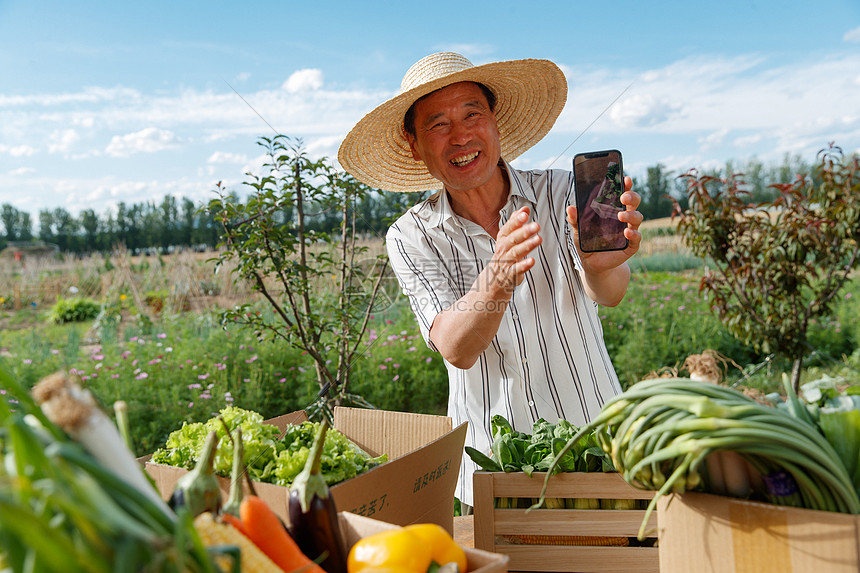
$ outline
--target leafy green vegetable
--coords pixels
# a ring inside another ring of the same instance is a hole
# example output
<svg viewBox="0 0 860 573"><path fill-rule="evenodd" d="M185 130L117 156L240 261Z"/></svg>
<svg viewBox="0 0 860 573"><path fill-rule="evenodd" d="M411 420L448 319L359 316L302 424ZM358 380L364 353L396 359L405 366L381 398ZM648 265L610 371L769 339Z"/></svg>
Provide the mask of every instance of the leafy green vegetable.
<svg viewBox="0 0 860 573"><path fill-rule="evenodd" d="M531 434L516 431L502 415L495 415L491 420L491 431L494 439L491 448L492 458L471 447L466 447L466 452L472 460L485 471L523 472L530 476L535 472L545 472L549 470L555 458L569 440L577 434L577 427L565 420L559 420L555 425L542 418L534 422ZM573 448L563 454L553 471L558 472L599 472L614 471L610 458L599 445L597 436L593 433L581 437Z"/></svg>
<svg viewBox="0 0 860 573"><path fill-rule="evenodd" d="M241 426L247 471L252 480L284 486L289 486L305 465L319 423L308 421L288 427L282 437L276 427L266 423L259 413L231 406L220 411L219 415L203 423L184 424L181 428L171 433L164 446L153 454L152 462L191 469L197 461L208 431L216 431L221 439ZM327 484L332 485L354 477L388 460L387 455L372 457L335 429L331 429L326 433L321 469ZM221 440L215 459L215 474L228 477L232 469L233 445L228 437Z"/></svg>
<svg viewBox="0 0 860 573"><path fill-rule="evenodd" d="M844 379L825 376L823 378L801 385L801 392L803 399L826 439L834 449L850 475L855 490L860 494L860 393L858 386L846 386Z"/></svg>

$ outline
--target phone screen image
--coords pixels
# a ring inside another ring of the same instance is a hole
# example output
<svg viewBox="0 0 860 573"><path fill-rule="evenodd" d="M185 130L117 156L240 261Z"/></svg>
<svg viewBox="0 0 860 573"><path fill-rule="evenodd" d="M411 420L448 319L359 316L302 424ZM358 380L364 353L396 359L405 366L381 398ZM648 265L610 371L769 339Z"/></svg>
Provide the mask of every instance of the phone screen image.
<svg viewBox="0 0 860 573"><path fill-rule="evenodd" d="M622 233L628 224L618 220L618 213L626 209L619 199L624 191L622 158L620 152L616 150L603 151L578 154L574 157L573 165L580 249L584 252L591 252L621 250L627 247L628 242Z"/></svg>

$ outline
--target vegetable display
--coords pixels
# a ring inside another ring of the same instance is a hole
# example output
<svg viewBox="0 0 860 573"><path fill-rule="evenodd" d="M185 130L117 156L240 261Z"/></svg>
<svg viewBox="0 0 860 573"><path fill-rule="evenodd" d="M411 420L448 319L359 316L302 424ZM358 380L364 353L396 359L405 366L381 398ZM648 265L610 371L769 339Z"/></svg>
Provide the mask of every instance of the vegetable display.
<svg viewBox="0 0 860 573"><path fill-rule="evenodd" d="M547 479L566 454L575 447L581 437L595 431L602 449L611 455L614 466L631 485L658 493L649 504L646 518L653 510L659 497L667 493L691 490L710 491L731 482L732 474L723 471L722 464L710 464L711 459L723 461L721 454L732 451L742 463L733 468L741 468L752 481L749 493L777 504L848 513L860 513L860 498L840 457L818 428L810 411L787 386L788 398L781 408L763 405L733 389L695 380L661 378L639 382L606 403L599 415L570 439L551 464ZM644 521L638 537L644 537ZM541 500L547 490L545 482Z"/></svg>
<svg viewBox="0 0 860 573"><path fill-rule="evenodd" d="M578 429L567 420L559 420L555 425L541 418L533 424L532 434L516 431L502 415L496 415L490 420L493 439L490 457L467 445L465 451L482 470L496 472L523 472L530 476L535 472L609 472L614 470L611 460L599 445L594 432L578 434ZM586 498L542 498L542 507L550 509L634 509L637 504L636 500L602 500ZM497 508L516 507L522 504L531 505L533 501L526 498L496 498L494 502ZM574 440L571 447L562 452L570 440Z"/></svg>
<svg viewBox="0 0 860 573"><path fill-rule="evenodd" d="M0 385L5 399L0 400L0 571L127 573L149 572L218 573L249 571L267 573L347 573L347 562L340 530L328 521L324 537L315 534L316 544L308 556L267 503L252 493L243 497L241 482L245 471L243 434L248 426L239 424L231 431L226 423L221 423L222 437L214 429L203 434L205 440L194 469L178 481L169 505L163 501L117 428L75 378L59 373L39 382L31 393L0 366ZM294 526L309 525L315 518L336 516L321 469L325 457L340 450L342 440L328 441L328 421L313 426L319 428L303 475L296 482L296 506L305 513L293 516ZM439 525L432 524L409 526L416 543L427 553L428 564L413 573L427 573L430 562L448 565L446 572L465 572L465 554ZM219 440L222 447L229 444L233 477L227 503L221 504L221 491L212 473ZM254 418L246 412L233 412L233 420ZM336 556L340 564L324 569L317 562L328 563ZM292 433L294 443L307 427ZM198 449L187 442L189 451Z"/></svg>
<svg viewBox="0 0 860 573"><path fill-rule="evenodd" d="M540 472L613 471L609 457L599 446L592 433L578 434L578 429L567 420L559 420L555 425L542 418L533 424L532 434L515 431L509 421L500 415L494 415L491 420L491 431L493 438L490 457L469 446L464 449L472 460L485 471L523 472L530 476L536 471ZM557 454L575 437L577 438L558 460Z"/></svg>
<svg viewBox="0 0 860 573"><path fill-rule="evenodd" d="M315 435L319 427L319 422L306 422L289 426L282 437L276 426L264 422L262 415L253 411L231 406L223 409L217 415L205 422L187 423L169 435L164 447L157 450L152 457L152 462L192 469L201 455L207 434L215 431L221 441L214 458L214 473L220 476L229 476L232 468L233 444L223 438L238 428L242 429L244 449L244 462L251 480L289 487L306 464ZM333 429L327 433L321 472L328 485L333 485L356 476L388 460L387 455L372 457L337 430Z"/></svg>

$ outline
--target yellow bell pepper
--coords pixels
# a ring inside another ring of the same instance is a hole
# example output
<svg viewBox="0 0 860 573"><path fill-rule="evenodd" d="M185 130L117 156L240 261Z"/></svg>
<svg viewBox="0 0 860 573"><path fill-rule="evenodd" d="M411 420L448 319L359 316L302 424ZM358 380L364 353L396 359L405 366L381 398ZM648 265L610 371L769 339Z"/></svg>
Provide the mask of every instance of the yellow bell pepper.
<svg viewBox="0 0 860 573"><path fill-rule="evenodd" d="M420 537L404 528L396 528L377 533L359 540L350 550L347 561L347 573L371 572L370 570L386 569L391 573L425 573L430 565L432 560L431 550Z"/></svg>
<svg viewBox="0 0 860 573"><path fill-rule="evenodd" d="M431 559L441 566L453 562L456 564L460 573L466 573L467 561L465 551L454 541L452 537L442 526L432 523L425 523L406 526L405 529L421 538L431 551Z"/></svg>
<svg viewBox="0 0 860 573"><path fill-rule="evenodd" d="M454 562L460 573L466 573L467 562L465 552L444 528L436 524L426 523L406 526L388 530L369 536L358 541L349 552L347 564L348 573L425 573L434 561L439 566Z"/></svg>

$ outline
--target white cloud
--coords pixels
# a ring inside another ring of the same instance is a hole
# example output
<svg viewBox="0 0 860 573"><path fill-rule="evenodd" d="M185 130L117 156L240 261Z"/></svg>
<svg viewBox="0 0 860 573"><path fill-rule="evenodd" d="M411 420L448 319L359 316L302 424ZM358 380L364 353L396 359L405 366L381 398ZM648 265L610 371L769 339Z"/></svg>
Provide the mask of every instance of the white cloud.
<svg viewBox="0 0 860 573"><path fill-rule="evenodd" d="M701 145L703 151L722 144L723 141L730 131L727 128L723 128L699 138L698 141Z"/></svg>
<svg viewBox="0 0 860 573"><path fill-rule="evenodd" d="M763 161L780 160L785 151L811 154L831 140L850 142L857 141L860 124L856 106L856 92L860 69L860 52L774 65L758 56L689 58L639 74L629 70L611 70L576 67L566 67L570 89L567 105L552 132L567 135L571 139L587 127L627 85L635 77L633 87L588 130L589 135L618 138L673 138L676 146L699 141L703 157L736 155L740 144L748 154L755 154Z"/></svg>
<svg viewBox="0 0 860 573"><path fill-rule="evenodd" d="M114 136L104 152L113 157L127 157L136 153L151 153L175 147L178 142L178 138L173 132L152 127L121 136Z"/></svg>
<svg viewBox="0 0 860 573"><path fill-rule="evenodd" d="M8 146L0 145L0 153L7 153L13 157L19 157L30 156L34 154L36 150L32 147L28 145Z"/></svg>
<svg viewBox="0 0 860 573"><path fill-rule="evenodd" d="M188 198L197 205L213 198L212 191L214 184L212 178L199 179L193 176L174 179L139 179L110 176L59 178L49 175L44 175L44 170L40 170L40 176L16 179L0 174L0 185L14 185L20 190L22 197L15 206L35 216L41 209L61 207L76 215L85 209L93 209L97 213L102 214L108 211L115 212L118 203L123 202L129 205L150 201L161 202L166 195ZM238 183L230 183L235 188L239 188Z"/></svg>
<svg viewBox="0 0 860 573"><path fill-rule="evenodd" d="M620 128L653 126L666 121L681 108L680 103L674 103L666 97L656 97L650 94L636 94L629 98L620 100L609 110L609 116Z"/></svg>
<svg viewBox="0 0 860 573"><path fill-rule="evenodd" d="M247 156L243 154L232 153L228 152L216 151L207 159L207 163L213 164L236 163L244 163L248 161Z"/></svg>
<svg viewBox="0 0 860 573"><path fill-rule="evenodd" d="M308 142L305 147L307 151L310 155L316 157L327 156L332 159L336 156L339 145L343 138L340 134L335 135L320 137Z"/></svg>
<svg viewBox="0 0 860 573"><path fill-rule="evenodd" d="M271 160L266 154L262 154L255 157L253 157L245 164L241 167L240 173L244 181L245 174L250 173L261 175L263 171L263 166Z"/></svg>
<svg viewBox="0 0 860 573"><path fill-rule="evenodd" d="M49 140L48 149L49 153L63 153L68 152L73 145L81 138L74 129L56 130L50 135Z"/></svg>
<svg viewBox="0 0 860 573"><path fill-rule="evenodd" d="M93 127L95 122L94 118L91 116L84 116L82 117L75 117L73 120L74 124L88 129Z"/></svg>
<svg viewBox="0 0 860 573"><path fill-rule="evenodd" d="M748 136L739 137L735 139L733 143L736 147L740 148L744 148L753 146L757 144L763 140L763 136L760 134L756 134Z"/></svg>
<svg viewBox="0 0 860 573"><path fill-rule="evenodd" d="M319 90L323 85L323 72L318 69L304 69L293 72L281 87L289 93L297 93L306 91Z"/></svg>
<svg viewBox="0 0 860 573"><path fill-rule="evenodd" d="M9 171L9 174L14 176L27 175L35 173L35 169L30 167L22 167Z"/></svg>
<svg viewBox="0 0 860 573"><path fill-rule="evenodd" d="M860 26L845 33L843 37L844 41L852 43L860 43Z"/></svg>
<svg viewBox="0 0 860 573"><path fill-rule="evenodd" d="M8 96L0 95L0 108L18 106L24 107L34 105L48 107L72 104L87 104L111 102L121 100L138 100L142 95L136 90L120 87L116 88L88 87L78 92L51 94L44 93L20 96Z"/></svg>

